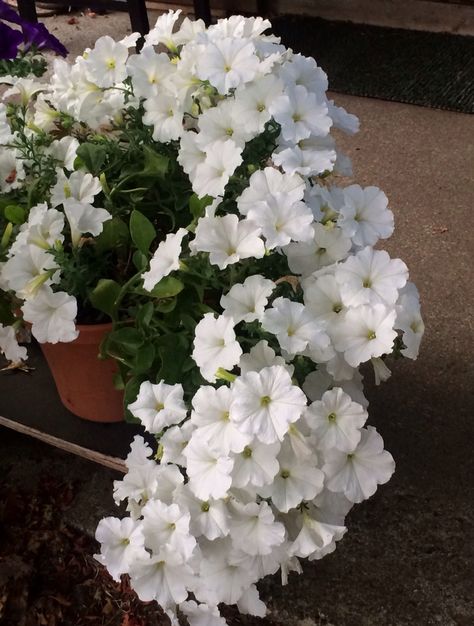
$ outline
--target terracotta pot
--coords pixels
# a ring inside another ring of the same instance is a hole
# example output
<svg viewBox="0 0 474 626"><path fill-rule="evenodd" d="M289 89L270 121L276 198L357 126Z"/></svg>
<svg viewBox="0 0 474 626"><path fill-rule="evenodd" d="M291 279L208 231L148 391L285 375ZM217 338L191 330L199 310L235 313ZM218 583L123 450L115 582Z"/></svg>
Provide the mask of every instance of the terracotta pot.
<svg viewBox="0 0 474 626"><path fill-rule="evenodd" d="M100 422L117 422L124 420L123 399L123 393L116 390L113 384L113 376L117 371L117 365L112 359L100 360L98 356L100 343L105 334L112 329L112 325L107 323L94 325L78 325L79 335L73 342L52 344L48 343L39 344L51 370L62 403L71 412L84 419Z"/></svg>

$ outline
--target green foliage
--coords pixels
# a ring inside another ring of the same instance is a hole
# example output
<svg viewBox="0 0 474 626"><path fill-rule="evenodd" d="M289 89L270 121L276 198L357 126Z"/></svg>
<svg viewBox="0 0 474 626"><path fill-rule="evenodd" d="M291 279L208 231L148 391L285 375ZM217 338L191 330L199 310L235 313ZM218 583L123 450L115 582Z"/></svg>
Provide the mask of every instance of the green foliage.
<svg viewBox="0 0 474 626"><path fill-rule="evenodd" d="M130 233L132 240L140 252L144 255L148 253L151 244L157 235L154 227L150 220L142 213L137 210L133 210L130 217Z"/></svg>

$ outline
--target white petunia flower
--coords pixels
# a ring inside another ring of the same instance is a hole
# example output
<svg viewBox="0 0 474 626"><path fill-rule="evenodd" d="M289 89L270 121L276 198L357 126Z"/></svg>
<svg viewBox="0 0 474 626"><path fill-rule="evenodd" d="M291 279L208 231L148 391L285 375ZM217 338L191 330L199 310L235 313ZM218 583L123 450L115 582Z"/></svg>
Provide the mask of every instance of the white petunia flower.
<svg viewBox="0 0 474 626"><path fill-rule="evenodd" d="M239 361L242 351L235 334L234 329L234 322L232 317L222 315L216 318L212 313L206 313L203 318L197 325L195 331L194 349L192 355L193 358L200 369L203 377L210 382L215 382L218 368L228 369L232 369Z"/></svg>
<svg viewBox="0 0 474 626"><path fill-rule="evenodd" d="M276 355L275 351L271 348L266 340L262 340L253 346L249 353L243 354L240 360L239 366L241 370L241 374L245 374L250 371L259 371L264 368L275 365L282 365L289 373L291 377L293 375L294 367L286 363L284 358Z"/></svg>
<svg viewBox="0 0 474 626"><path fill-rule="evenodd" d="M51 106L42 93L40 93L37 98L34 104L34 111L33 124L37 127L48 133L52 131L56 128L56 122L58 122L60 117L60 112Z"/></svg>
<svg viewBox="0 0 474 626"><path fill-rule="evenodd" d="M27 359L27 349L19 345L17 340L15 331L12 326L3 326L0 322L0 353L3 353L6 359L14 363L18 363Z"/></svg>
<svg viewBox="0 0 474 626"><path fill-rule="evenodd" d="M235 101L235 115L242 120L245 120L245 123L251 132L259 133L263 132L265 124L270 120L271 116L269 109L273 100L282 94L283 90L283 83L273 75L267 75L249 85L245 85L238 88L234 93Z"/></svg>
<svg viewBox="0 0 474 626"><path fill-rule="evenodd" d="M284 170L287 174L292 174L296 173L305 176L313 176L333 170L336 159L336 153L334 141L330 136L325 137L311 136L310 137L299 141L298 144L284 141L282 137L279 141L278 148L272 155L273 162Z"/></svg>
<svg viewBox="0 0 474 626"><path fill-rule="evenodd" d="M244 505L242 505L235 501L232 506L236 514L232 517L230 529L230 534L234 544L246 553L250 555L264 555L269 554L273 551L274 547L282 544L285 539L285 529L284 525L276 521L273 513L267 502L262 502L259 504L254 502Z"/></svg>
<svg viewBox="0 0 474 626"><path fill-rule="evenodd" d="M158 142L167 143L180 138L184 131L183 124L183 118L184 112L181 107L180 103L174 95L161 92L159 96L152 96L144 101L145 112L142 119L144 124L154 126L153 139Z"/></svg>
<svg viewBox="0 0 474 626"><path fill-rule="evenodd" d="M199 146L197 133L190 131L188 132L183 132L180 139L180 148L179 148L177 160L185 172L191 179L195 178L197 166L203 164L206 159L206 152Z"/></svg>
<svg viewBox="0 0 474 626"><path fill-rule="evenodd" d="M342 314L341 321L333 332L333 339L336 350L344 353L344 358L351 367L355 367L373 357L379 357L392 351L393 343L397 335L394 326L396 313L393 309L389 309L380 303L373 306L365 305L348 310Z"/></svg>
<svg viewBox="0 0 474 626"><path fill-rule="evenodd" d="M282 174L277 168L267 167L265 169L254 172L249 180L249 186L245 189L237 200L237 205L239 210L242 215L248 215L249 212L257 203L264 202L271 196L278 198L283 195L287 204L293 204L303 199L305 187L303 179L298 175Z"/></svg>
<svg viewBox="0 0 474 626"><path fill-rule="evenodd" d="M154 552L158 552L165 545L175 550L183 559L188 560L191 556L196 545L196 540L190 533L189 529L190 521L190 516L189 512L181 510L177 504L172 504L168 505L156 499L146 503L141 512L143 517L142 524L145 546Z"/></svg>
<svg viewBox="0 0 474 626"><path fill-rule="evenodd" d="M205 159L202 163L198 164L195 169L192 181L194 191L199 197L203 197L207 195L214 197L224 194L225 189L230 177L242 162L242 149L230 139L226 140L220 140L208 146Z"/></svg>
<svg viewBox="0 0 474 626"><path fill-rule="evenodd" d="M179 269L179 257L181 253L182 240L188 233L187 229L181 228L176 232L168 234L165 240L160 243L150 262L150 269L142 275L144 284L144 289L151 292L155 286L166 276L172 272Z"/></svg>
<svg viewBox="0 0 474 626"><path fill-rule="evenodd" d="M0 79L0 83L13 85L3 93L2 99L4 101L14 95L20 95L21 105L26 106L32 101L34 96L42 91L47 91L48 87L47 83L41 83L33 78L27 77L22 78L9 76L4 76Z"/></svg>
<svg viewBox="0 0 474 626"><path fill-rule="evenodd" d="M160 437L160 445L162 448L161 464L172 463L185 467L186 465L186 459L183 454L183 451L190 439L194 430L194 426L189 419L178 426L173 426L167 429Z"/></svg>
<svg viewBox="0 0 474 626"><path fill-rule="evenodd" d="M313 221L313 216L310 209L302 201L292 202L290 194L279 194L274 196L269 196L265 201L256 203L248 212L247 217L261 227L262 233L266 240L266 246L268 250L278 247L285 246L292 241L308 241L312 235L310 226Z"/></svg>
<svg viewBox="0 0 474 626"><path fill-rule="evenodd" d="M348 528L340 526L321 521L317 518L317 514L313 518L313 506L310 514L305 510L298 514L298 526L301 528L290 548L290 554L302 558L307 558L313 560L332 551L330 548L335 547L335 542L341 540Z"/></svg>
<svg viewBox="0 0 474 626"><path fill-rule="evenodd" d="M314 282L303 283L304 295L304 302L306 307L311 313L317 321L323 324L329 334L331 335L332 325L337 323L340 314L347 309L343 304L339 285L332 274L325 274L317 277Z"/></svg>
<svg viewBox="0 0 474 626"><path fill-rule="evenodd" d="M306 90L315 94L321 99L325 99L325 93L328 88L328 81L326 73L319 67L314 59L310 57L306 57L300 54L292 54L288 60L281 66L280 73L281 77L287 85L298 85L306 88Z"/></svg>
<svg viewBox="0 0 474 626"><path fill-rule="evenodd" d="M354 115L347 112L344 107L335 105L333 100L328 100L328 112L333 122L333 127L341 130L347 134L352 135L356 134L359 130L359 119Z"/></svg>
<svg viewBox="0 0 474 626"><path fill-rule="evenodd" d="M196 537L205 536L208 540L213 541L218 538L226 537L229 533L229 522L230 518L227 505L224 500L210 498L206 500L200 500L193 494L188 484L183 486L180 490L176 492L175 501L182 507L186 508L190 513L190 529L192 534Z"/></svg>
<svg viewBox="0 0 474 626"><path fill-rule="evenodd" d="M281 132L284 140L291 141L296 143L303 139L310 137L310 135L325 136L329 133L332 121L328 114L328 109L326 104L318 99L314 93L308 92L306 88L300 85L291 89L287 89L285 94L275 99L270 107L270 112L275 120L281 125Z"/></svg>
<svg viewBox="0 0 474 626"><path fill-rule="evenodd" d="M46 202L31 208L26 227L22 234L24 233L27 244L35 245L46 250L53 247L57 242L62 242L64 239L63 231L65 222L63 213L55 209L48 209ZM18 235L15 245L19 241L20 237ZM11 246L10 251L11 253L14 246Z"/></svg>
<svg viewBox="0 0 474 626"><path fill-rule="evenodd" d="M145 381L141 384L136 400L132 403L128 405L128 410L136 417L140 420L148 432L155 434L160 433L165 427L179 423L185 419L187 411L183 398L183 388L181 384L170 385L161 380L158 384L153 384L149 381Z"/></svg>
<svg viewBox="0 0 474 626"><path fill-rule="evenodd" d="M159 91L165 86L169 87L169 77L176 72L176 65L172 63L168 55L162 52L157 54L152 47L144 47L140 53L131 56L127 63L127 72L132 80L134 95L138 97L149 98L159 95Z"/></svg>
<svg viewBox="0 0 474 626"><path fill-rule="evenodd" d="M287 353L291 355L303 353L307 349L318 349L323 350L329 347L330 341L328 336L320 324L314 318L304 305L279 296L273 303L271 307L266 310L263 318L262 325L264 329L276 335L280 345Z"/></svg>
<svg viewBox="0 0 474 626"><path fill-rule="evenodd" d="M250 322L262 319L269 298L275 286L274 282L258 274L247 277L243 284L238 283L233 285L227 294L221 297L220 304L224 310L224 314L232 316L236 325L241 321Z"/></svg>
<svg viewBox="0 0 474 626"><path fill-rule="evenodd" d="M147 559L133 561L130 570L131 583L139 598L146 602L155 600L165 609L170 608L186 600L188 596L188 587L192 581L192 571L190 566L185 563L182 557L174 548L165 547Z"/></svg>
<svg viewBox="0 0 474 626"><path fill-rule="evenodd" d="M6 193L19 188L22 184L25 178L25 173L22 159L16 158L19 156L15 150L0 147L0 191Z"/></svg>
<svg viewBox="0 0 474 626"><path fill-rule="evenodd" d="M304 198L305 202L311 209L316 221L321 221L324 225L330 221L336 221L339 215L339 213L345 202L344 194L342 189L338 187L324 187L316 184L306 188ZM351 236L344 230L345 237Z"/></svg>
<svg viewBox="0 0 474 626"><path fill-rule="evenodd" d="M224 456L212 449L197 435L196 430L183 452L187 460L187 473L189 477L189 486L194 495L201 500L206 501L212 498L218 499L225 497L232 483L231 474L233 466L233 460L227 456Z"/></svg>
<svg viewBox="0 0 474 626"><path fill-rule="evenodd" d="M284 367L278 365L265 368L258 372L250 372L236 379L232 387L234 399L231 408L231 416L242 432L254 435L263 443L269 444L283 440L290 424L298 420L306 405L306 397L299 387L293 385L290 376Z"/></svg>
<svg viewBox="0 0 474 626"><path fill-rule="evenodd" d="M144 540L142 524L128 517L120 519L113 517L107 517L100 520L95 534L95 538L101 545L101 552L94 557L105 565L110 574L115 581L119 582L121 574L129 574L130 567L135 560L140 559L147 558L147 554L144 548Z"/></svg>
<svg viewBox="0 0 474 626"><path fill-rule="evenodd" d="M374 427L363 428L360 442L355 450L349 453L342 452L335 449L326 452L323 470L327 478L326 486L330 491L341 492L352 502L357 503L369 498L375 493L378 484L384 484L389 480L395 469L395 465L392 455L383 449L383 440Z"/></svg>
<svg viewBox="0 0 474 626"><path fill-rule="evenodd" d="M263 601L260 598L256 585L251 585L243 594L237 602L237 607L240 613L247 614L263 618L267 615L267 608Z"/></svg>
<svg viewBox="0 0 474 626"><path fill-rule="evenodd" d="M339 386L329 391L326 391L320 401L313 402L308 408L304 415L306 421L315 437L317 447L323 450L329 450L333 448L346 452L350 452L355 449L360 440L362 427L367 419L367 413L360 404L355 403Z"/></svg>
<svg viewBox="0 0 474 626"><path fill-rule="evenodd" d="M337 266L334 277L340 286L342 301L347 306L353 307L365 304L371 304L382 303L388 305L394 305L398 298L399 291L406 283L408 276L408 269L404 262L399 259L391 259L385 250L375 250L371 247L367 247L352 256L343 263Z"/></svg>
<svg viewBox="0 0 474 626"><path fill-rule="evenodd" d="M271 485L267 485L259 489L259 494L265 497L271 497L273 505L281 512L285 513L299 505L302 501L311 500L323 490L324 475L317 465L317 456L299 458L294 453L291 447L287 443L283 445L278 458L280 469Z"/></svg>
<svg viewBox="0 0 474 626"><path fill-rule="evenodd" d="M238 488L254 487L258 488L271 483L279 469L279 464L276 458L280 450L280 443L264 444L255 439L245 447L243 451L239 454L235 455L232 476L232 486Z"/></svg>
<svg viewBox="0 0 474 626"><path fill-rule="evenodd" d="M52 289L47 285L43 285L34 298L27 300L22 307L24 319L32 324L31 332L38 342L45 343L69 342L74 340L78 337L79 333L76 329L75 320L77 313L77 303L75 298L64 292L59 292L53 293Z"/></svg>
<svg viewBox="0 0 474 626"><path fill-rule="evenodd" d="M256 54L253 43L245 39L239 40L227 37L209 43L202 49L197 61L197 75L203 80L208 80L217 90L221 94L227 94L229 90L254 79L259 68L260 62Z"/></svg>
<svg viewBox="0 0 474 626"><path fill-rule="evenodd" d="M351 248L351 240L344 235L343 231L331 222L329 222L325 225L318 223L313 224L312 228L314 235L310 241L295 243L291 243L284 248L284 252L287 256L290 270L295 273L307 276L323 267L346 258Z"/></svg>
<svg viewBox="0 0 474 626"><path fill-rule="evenodd" d="M246 219L240 221L236 215L231 214L221 217L204 217L199 219L195 234L195 238L191 243L191 249L195 252L209 252L209 263L217 265L220 269L224 269L229 265L237 262L242 259L251 258L262 258L265 253L264 243L260 237L261 229L256 223Z"/></svg>
<svg viewBox="0 0 474 626"><path fill-rule="evenodd" d="M66 200L71 199L87 204L92 204L96 195L102 191L102 187L98 178L93 176L89 173L81 171L75 171L68 178L60 167L56 169L57 179L55 184L51 190L51 207L55 207L65 202Z"/></svg>
<svg viewBox="0 0 474 626"><path fill-rule="evenodd" d="M199 126L198 143L204 150L209 145L217 141L226 141L230 138L241 150L245 147L246 142L253 138L257 133L249 129L245 119L239 116L236 106L233 100L224 100L216 106L208 109L200 116L198 122Z"/></svg>
<svg viewBox="0 0 474 626"><path fill-rule="evenodd" d="M11 290L15 292L18 297L23 298L34 296L42 286L47 286L59 282L59 273L54 256L44 249L32 244L28 244L15 251L15 254L3 264L2 271L2 278Z"/></svg>
<svg viewBox="0 0 474 626"><path fill-rule="evenodd" d="M103 231L103 223L113 217L106 209L95 207L87 203L79 202L72 198L67 199L63 204L65 214L70 226L71 236L71 240L74 247L78 245L82 235L88 233L94 236L98 236Z"/></svg>
<svg viewBox="0 0 474 626"><path fill-rule="evenodd" d="M60 165L70 171L74 170L74 162L76 158L76 152L80 142L75 138L70 136L66 136L58 140L53 140L48 149L47 152L49 152L54 159L58 161Z"/></svg>
<svg viewBox="0 0 474 626"><path fill-rule="evenodd" d="M210 386L201 386L192 399L193 408L191 419L192 424L196 427L195 434L203 443L212 446L216 451L225 456L232 452L242 452L246 445L251 442L251 436L240 433L232 421L230 416L232 397L231 390L225 386L216 389Z"/></svg>
<svg viewBox="0 0 474 626"><path fill-rule="evenodd" d="M158 17L154 27L149 32L145 37L145 42L144 46L145 50L149 47L162 44L172 51L177 51L176 33L173 33L174 27L179 18L182 11L180 10L170 10L166 13L164 13Z"/></svg>
<svg viewBox="0 0 474 626"><path fill-rule="evenodd" d="M128 56L128 49L125 45L116 42L109 36L102 36L96 42L94 48L87 53L86 59L84 64L87 77L91 82L100 87L105 88L111 87L123 81L127 77L126 67L126 63Z"/></svg>
<svg viewBox="0 0 474 626"><path fill-rule="evenodd" d="M418 355L420 345L424 332L424 323L421 316L419 297L416 287L411 283L407 283L404 289L400 291L400 296L396 306L397 316L395 324L396 329L403 331L403 342L405 347L400 352L407 358L416 359Z"/></svg>
<svg viewBox="0 0 474 626"><path fill-rule="evenodd" d="M198 604L192 600L181 603L179 609L186 615L189 625L190 626L226 626L227 623L223 617L221 617L217 607L211 607L204 603Z"/></svg>
<svg viewBox="0 0 474 626"><path fill-rule="evenodd" d="M195 590L196 599L215 605L221 602L228 604L234 604L240 599L247 588L259 578L253 568L235 563L231 549L231 541L227 538L212 542L212 552L201 560L199 578L200 587Z"/></svg>
<svg viewBox="0 0 474 626"><path fill-rule="evenodd" d="M338 223L347 235L352 238L354 244L361 247L374 244L380 239L385 239L393 235L394 221L393 213L387 208L388 200L386 196L379 188L371 186L363 188L358 185L350 185L343 190L345 202L340 211L341 214Z"/></svg>

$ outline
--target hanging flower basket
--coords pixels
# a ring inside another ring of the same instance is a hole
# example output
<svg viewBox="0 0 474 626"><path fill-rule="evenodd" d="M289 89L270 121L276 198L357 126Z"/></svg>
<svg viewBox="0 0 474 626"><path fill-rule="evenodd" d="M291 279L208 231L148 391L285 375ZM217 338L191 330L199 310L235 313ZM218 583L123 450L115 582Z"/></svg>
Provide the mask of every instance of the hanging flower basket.
<svg viewBox="0 0 474 626"><path fill-rule="evenodd" d="M301 559L318 560L334 550L346 532L346 513L388 481L396 466L375 427L367 426L368 412L360 366L371 362L377 383L391 375L388 366L395 358L416 358L423 331L418 294L403 261L374 246L392 235L395 220L382 190L344 182L352 172L349 159L338 150L333 129L352 134L358 131L358 119L327 98L328 79L315 60L292 52L267 32L271 25L266 19L235 16L209 27L186 19L176 28L179 11L160 16L139 54L128 53L138 37L134 35L117 42L105 36L72 64L56 60L49 83L16 81L8 111L1 110L0 184L12 203L4 208L0 279L3 302L22 309L0 327L0 346L13 360L26 359L25 349L15 344L14 329L26 320L40 343L76 342L77 323L111 321L113 327L101 344L101 354L117 362L116 385L124 390L124 406L156 439L155 448L136 436L127 459L128 474L114 485L115 500L126 502L129 515L102 519L97 530L101 561L117 581L125 573L142 601L157 600L175 625L182 612L193 626L225 624L217 605L235 603L241 612L263 616L266 610L255 585L263 577L279 571L284 585L290 572L301 572Z"/></svg>

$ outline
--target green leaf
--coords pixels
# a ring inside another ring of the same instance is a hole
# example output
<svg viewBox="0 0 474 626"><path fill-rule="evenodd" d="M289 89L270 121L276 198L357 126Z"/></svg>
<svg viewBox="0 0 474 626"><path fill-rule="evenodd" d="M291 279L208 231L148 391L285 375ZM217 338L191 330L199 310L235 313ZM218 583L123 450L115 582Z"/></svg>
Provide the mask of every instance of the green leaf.
<svg viewBox="0 0 474 626"><path fill-rule="evenodd" d="M137 350L143 345L144 339L141 333L136 329L132 327L124 327L111 332L108 336L107 350L112 356L115 354L119 355L123 354L134 355Z"/></svg>
<svg viewBox="0 0 474 626"><path fill-rule="evenodd" d="M145 270L148 265L148 257L140 252L140 250L136 250L133 255L132 258L133 263L136 269L141 272Z"/></svg>
<svg viewBox="0 0 474 626"><path fill-rule="evenodd" d="M90 302L94 307L112 317L115 307L115 302L121 290L121 288L119 284L113 280L109 279L100 279L90 295Z"/></svg>
<svg viewBox="0 0 474 626"><path fill-rule="evenodd" d="M140 212L136 210L133 210L130 219L130 233L133 241L142 254L146 255L149 251L150 245L156 236L156 232L154 226L148 218Z"/></svg>
<svg viewBox="0 0 474 626"><path fill-rule="evenodd" d="M133 359L132 364L132 372L137 375L141 374L145 374L150 371L152 367L154 359L156 354L154 344L149 343L142 346L136 353Z"/></svg>
<svg viewBox="0 0 474 626"><path fill-rule="evenodd" d="M94 175L100 175L107 156L107 150L105 146L86 142L79 146L76 152L77 156L76 161L79 159L78 165L84 165L88 171ZM75 161L75 169L77 169Z"/></svg>
<svg viewBox="0 0 474 626"><path fill-rule="evenodd" d="M159 300L156 306L156 310L162 313L170 313L176 308L177 300L174 296L173 298L171 298Z"/></svg>
<svg viewBox="0 0 474 626"><path fill-rule="evenodd" d="M102 232L96 239L96 250L100 253L127 245L130 238L129 229L125 222L118 217L114 217L104 223Z"/></svg>
<svg viewBox="0 0 474 626"><path fill-rule="evenodd" d="M169 384L174 384L182 381L182 375L183 365L189 357L188 350L189 346L186 337L181 334L168 334L161 336L157 342L159 346L158 350L162 361L162 366L159 373L159 377L164 380Z"/></svg>
<svg viewBox="0 0 474 626"><path fill-rule="evenodd" d="M153 298L165 299L174 297L182 291L184 287L183 283L179 280L171 276L167 276L160 281L153 289L151 292L144 292L149 294Z"/></svg>
<svg viewBox="0 0 474 626"><path fill-rule="evenodd" d="M4 210L4 214L6 219L14 224L19 225L23 224L26 220L26 210L22 207L18 205L7 205Z"/></svg>
<svg viewBox="0 0 474 626"><path fill-rule="evenodd" d="M169 158L156 152L150 147L145 145L143 148L144 158L144 162L145 168L143 174L148 175L152 174L160 177L164 177L168 170L169 166Z"/></svg>
<svg viewBox="0 0 474 626"><path fill-rule="evenodd" d="M145 329L149 327L154 311L154 304L151 302L147 302L146 304L140 307L135 317L136 324L141 327Z"/></svg>
<svg viewBox="0 0 474 626"><path fill-rule="evenodd" d="M195 193L189 198L189 208L191 213L196 220L204 215L206 207L212 203L213 198L209 196L204 196L203 198L199 198Z"/></svg>

